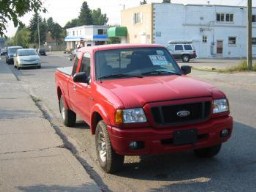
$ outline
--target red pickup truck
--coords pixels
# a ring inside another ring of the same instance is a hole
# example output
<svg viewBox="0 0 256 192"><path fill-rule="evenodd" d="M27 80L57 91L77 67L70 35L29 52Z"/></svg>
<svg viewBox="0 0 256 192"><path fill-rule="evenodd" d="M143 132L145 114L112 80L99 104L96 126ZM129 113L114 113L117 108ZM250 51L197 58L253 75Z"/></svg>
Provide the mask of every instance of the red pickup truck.
<svg viewBox="0 0 256 192"><path fill-rule="evenodd" d="M213 157L220 151L222 143L230 138L233 126L233 120L230 114L228 100L223 92L211 85L194 79L187 75L192 71L190 66L179 66L165 47L159 45L139 44L118 44L87 47L81 48L74 59L73 67L58 68L55 75L59 107L63 121L66 126L75 126L77 115L85 121L90 127L91 133L95 135L95 142L97 155L100 165L105 172L112 173L120 169L124 162L124 155L139 155L178 152L189 150L193 150L196 156L203 157Z"/></svg>

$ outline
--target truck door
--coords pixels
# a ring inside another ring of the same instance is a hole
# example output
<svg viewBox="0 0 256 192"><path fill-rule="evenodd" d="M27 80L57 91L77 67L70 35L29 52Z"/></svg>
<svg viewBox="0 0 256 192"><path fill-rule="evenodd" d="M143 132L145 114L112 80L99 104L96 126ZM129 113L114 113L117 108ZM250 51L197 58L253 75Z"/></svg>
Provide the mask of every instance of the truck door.
<svg viewBox="0 0 256 192"><path fill-rule="evenodd" d="M90 118L90 112L92 104L92 98L91 89L91 85L86 83L74 83L73 92L73 96L71 97L75 97L74 102L75 107L77 110L80 116L84 121L89 122ZM89 53L85 53L82 58L81 64L80 65L79 72L85 72L88 78L89 77L90 79L90 57Z"/></svg>

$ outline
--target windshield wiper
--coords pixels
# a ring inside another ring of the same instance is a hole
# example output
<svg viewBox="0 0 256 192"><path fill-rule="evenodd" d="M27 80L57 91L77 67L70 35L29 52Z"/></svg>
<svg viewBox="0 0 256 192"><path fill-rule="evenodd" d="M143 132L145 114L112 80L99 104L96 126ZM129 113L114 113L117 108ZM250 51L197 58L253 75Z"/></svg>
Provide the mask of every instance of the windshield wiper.
<svg viewBox="0 0 256 192"><path fill-rule="evenodd" d="M135 74L137 75L129 74L110 74L112 75L107 75L99 77L99 79L103 79L114 78L122 78L129 77L127 78L132 77L136 77L141 78L144 76L140 75Z"/></svg>
<svg viewBox="0 0 256 192"><path fill-rule="evenodd" d="M149 71L141 74L144 75L170 75L168 74L175 75L182 75L179 73L174 72L163 70L152 70L154 71Z"/></svg>

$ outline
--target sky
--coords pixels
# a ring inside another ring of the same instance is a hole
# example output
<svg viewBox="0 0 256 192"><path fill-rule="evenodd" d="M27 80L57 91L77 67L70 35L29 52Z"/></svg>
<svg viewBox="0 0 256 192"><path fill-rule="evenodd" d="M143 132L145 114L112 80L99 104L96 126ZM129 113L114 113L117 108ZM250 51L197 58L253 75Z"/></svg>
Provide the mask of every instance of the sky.
<svg viewBox="0 0 256 192"><path fill-rule="evenodd" d="M53 21L59 24L64 27L67 22L78 17L82 4L85 0L42 0L44 6L47 10L47 14L39 14L44 18L48 19L49 17L53 17ZM139 5L141 0L86 0L89 7L91 10L100 8L102 13L107 15L109 19L108 24L111 25L118 25L121 23L120 18L121 10L125 8L135 7ZM189 0L171 0L172 3L187 4L209 4L207 3L214 4L222 5L247 6L247 0ZM16 30L10 21L7 25L7 29L6 36L11 37L15 35ZM33 14L33 13L27 13L22 19L27 26ZM161 3L163 0L147 0L147 3ZM254 6L256 6L256 1L252 0Z"/></svg>

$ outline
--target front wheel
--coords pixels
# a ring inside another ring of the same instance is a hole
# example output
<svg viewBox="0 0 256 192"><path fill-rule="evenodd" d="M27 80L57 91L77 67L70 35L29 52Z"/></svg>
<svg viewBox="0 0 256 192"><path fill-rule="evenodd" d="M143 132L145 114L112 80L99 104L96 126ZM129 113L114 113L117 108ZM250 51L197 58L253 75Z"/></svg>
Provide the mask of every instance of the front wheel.
<svg viewBox="0 0 256 192"><path fill-rule="evenodd" d="M99 121L96 127L95 138L96 151L98 160L101 168L106 172L109 173L113 173L121 169L123 165L124 161L124 156L122 155L117 154L112 148L109 136L107 129L107 127L103 120L102 120L100 121Z"/></svg>
<svg viewBox="0 0 256 192"><path fill-rule="evenodd" d="M217 145L211 147L199 149L194 150L194 152L197 157L204 158L209 158L213 157L218 154L221 148L221 144Z"/></svg>
<svg viewBox="0 0 256 192"><path fill-rule="evenodd" d="M185 62L189 62L190 58L190 56L188 55L183 55L182 57L182 61Z"/></svg>
<svg viewBox="0 0 256 192"><path fill-rule="evenodd" d="M75 125L76 121L76 114L72 111L70 109L66 108L64 104L64 99L62 95L59 101L59 107L63 122L65 126L71 127Z"/></svg>

